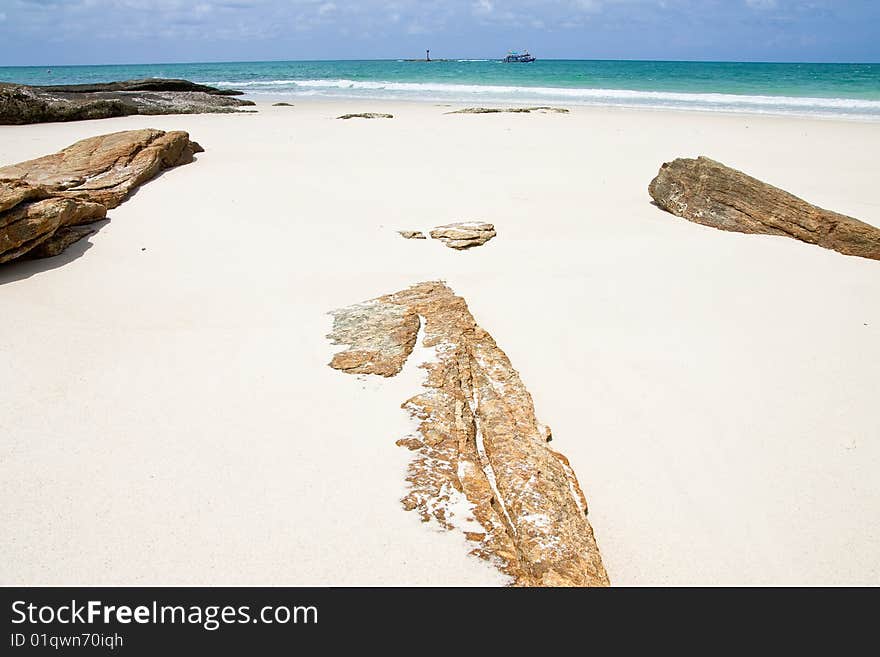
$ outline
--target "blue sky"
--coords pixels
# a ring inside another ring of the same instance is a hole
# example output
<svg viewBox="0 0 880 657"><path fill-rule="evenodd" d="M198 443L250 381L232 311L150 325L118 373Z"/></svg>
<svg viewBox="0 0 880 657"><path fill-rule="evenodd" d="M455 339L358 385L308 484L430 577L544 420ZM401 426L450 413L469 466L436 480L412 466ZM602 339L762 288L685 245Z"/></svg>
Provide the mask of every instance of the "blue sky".
<svg viewBox="0 0 880 657"><path fill-rule="evenodd" d="M284 59L334 59L418 57L429 47L435 57L495 57L511 48L527 47L542 58L880 62L880 0L305 0L0 0L0 65L40 65Z"/></svg>

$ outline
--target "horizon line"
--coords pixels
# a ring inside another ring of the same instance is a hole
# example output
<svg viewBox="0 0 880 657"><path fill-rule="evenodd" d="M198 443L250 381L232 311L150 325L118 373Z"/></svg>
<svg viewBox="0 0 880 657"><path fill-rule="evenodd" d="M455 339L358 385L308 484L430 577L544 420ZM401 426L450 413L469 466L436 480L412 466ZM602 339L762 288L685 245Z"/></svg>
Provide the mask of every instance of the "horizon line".
<svg viewBox="0 0 880 657"><path fill-rule="evenodd" d="M356 58L320 59L276 59L177 61L111 63L91 64L87 63L67 64L0 64L0 69L27 68L54 68L136 66L220 64L306 63L323 62L394 62L407 61L411 63L428 62L420 58L387 57L366 59ZM880 65L880 61L824 61L770 60L683 59L621 58L568 58L544 57L536 61L626 62L681 63L726 64L833 65ZM462 57L444 57L430 60L432 63L445 61L456 62L477 59L488 61L501 61L500 57Z"/></svg>

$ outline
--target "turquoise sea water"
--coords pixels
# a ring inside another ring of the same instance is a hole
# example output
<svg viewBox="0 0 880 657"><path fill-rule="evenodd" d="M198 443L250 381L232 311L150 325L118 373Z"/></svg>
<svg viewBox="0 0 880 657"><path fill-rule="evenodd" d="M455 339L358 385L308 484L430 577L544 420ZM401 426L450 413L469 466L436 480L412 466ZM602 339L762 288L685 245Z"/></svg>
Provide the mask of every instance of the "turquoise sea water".
<svg viewBox="0 0 880 657"><path fill-rule="evenodd" d="M712 111L833 116L880 120L880 64L801 64L555 60L542 60L529 64L505 64L495 60L460 60L431 62L381 61L316 61L83 66L47 68L27 67L0 67L0 81L45 84L80 83L147 77L173 77L242 90L255 99L293 99L307 97L381 98L473 103L526 103L664 108Z"/></svg>

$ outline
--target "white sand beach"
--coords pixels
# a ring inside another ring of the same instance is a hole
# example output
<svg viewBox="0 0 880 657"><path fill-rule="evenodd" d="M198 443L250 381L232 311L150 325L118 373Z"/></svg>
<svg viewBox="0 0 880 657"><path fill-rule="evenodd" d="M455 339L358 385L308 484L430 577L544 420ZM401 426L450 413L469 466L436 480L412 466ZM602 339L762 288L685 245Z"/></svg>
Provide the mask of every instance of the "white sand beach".
<svg viewBox="0 0 880 657"><path fill-rule="evenodd" d="M414 427L400 403L418 392L422 372L412 363L395 378L355 377L330 369L329 311L429 280L444 279L511 359L533 397L538 418L553 428L553 447L568 456L589 502L592 524L612 585L880 584L880 262L846 256L788 238L727 233L682 220L653 206L646 188L664 161L704 154L817 204L880 226L880 125L870 122L576 107L568 114L446 115L451 108L429 103L299 100L293 108L259 104L257 114L139 117L0 128L0 165L50 154L84 137L134 128L185 130L206 149L192 164L167 171L112 212L100 232L54 259L0 265L0 584L499 585L506 580L491 564L470 556L464 536L427 525L400 507L409 452L394 443ZM458 253L433 240L404 240L396 232L464 220L491 221L499 236L480 248ZM340 113L392 112L391 120L335 120Z"/></svg>

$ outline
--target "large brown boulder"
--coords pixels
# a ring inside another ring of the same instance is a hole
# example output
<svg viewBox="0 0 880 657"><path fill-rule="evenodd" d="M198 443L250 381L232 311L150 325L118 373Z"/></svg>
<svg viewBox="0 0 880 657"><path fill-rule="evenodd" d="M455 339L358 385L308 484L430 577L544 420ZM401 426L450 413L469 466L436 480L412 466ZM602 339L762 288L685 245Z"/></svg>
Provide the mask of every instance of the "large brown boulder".
<svg viewBox="0 0 880 657"><path fill-rule="evenodd" d="M165 169L191 162L194 154L203 150L197 143L190 141L187 132L146 129L114 133L85 139L57 153L25 162L0 168L0 264L26 255L33 257L56 255L69 245L92 232L80 227L106 217L107 210L117 207L133 190Z"/></svg>
<svg viewBox="0 0 880 657"><path fill-rule="evenodd" d="M659 173L650 184L649 193L659 207L671 213L697 223L729 231L787 236L843 253L873 259L880 259L880 229L848 216L817 207L791 194L706 157L694 159L678 159L662 165Z"/></svg>

